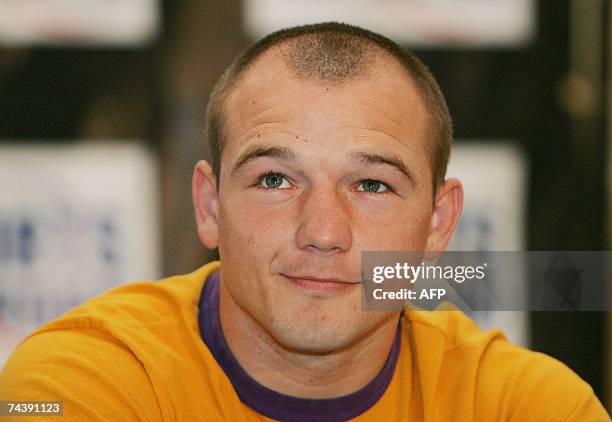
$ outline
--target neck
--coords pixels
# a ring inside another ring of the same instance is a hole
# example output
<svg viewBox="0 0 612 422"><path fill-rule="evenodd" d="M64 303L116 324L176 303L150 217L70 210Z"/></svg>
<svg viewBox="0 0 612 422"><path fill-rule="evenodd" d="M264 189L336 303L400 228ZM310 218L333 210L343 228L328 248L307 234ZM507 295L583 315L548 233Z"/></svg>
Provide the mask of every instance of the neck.
<svg viewBox="0 0 612 422"><path fill-rule="evenodd" d="M255 380L269 389L286 395L305 398L320 399L343 396L357 391L367 385L379 373L386 361L396 334L398 319L398 314L392 314L360 340L340 350L319 354L305 353L299 350L290 349L277 342L267 331L233 300L222 282L220 288L220 316L222 329L230 349L244 370Z"/></svg>

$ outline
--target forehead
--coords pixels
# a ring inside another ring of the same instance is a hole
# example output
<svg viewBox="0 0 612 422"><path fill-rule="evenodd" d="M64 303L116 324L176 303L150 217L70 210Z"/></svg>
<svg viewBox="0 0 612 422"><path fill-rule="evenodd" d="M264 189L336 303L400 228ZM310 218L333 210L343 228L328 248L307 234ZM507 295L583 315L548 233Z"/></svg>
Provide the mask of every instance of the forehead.
<svg viewBox="0 0 612 422"><path fill-rule="evenodd" d="M249 66L231 90L224 104L224 128L226 143L224 150L238 150L248 139L253 129L266 127L266 123L289 125L299 127L321 139L323 134L330 135L342 128L354 126L381 132L412 148L420 145L425 152L424 141L428 119L426 110L415 83L404 68L396 59L385 56L386 53L377 54L363 71L343 81L326 81L315 78L299 78L287 65L278 50L273 48L264 53Z"/></svg>

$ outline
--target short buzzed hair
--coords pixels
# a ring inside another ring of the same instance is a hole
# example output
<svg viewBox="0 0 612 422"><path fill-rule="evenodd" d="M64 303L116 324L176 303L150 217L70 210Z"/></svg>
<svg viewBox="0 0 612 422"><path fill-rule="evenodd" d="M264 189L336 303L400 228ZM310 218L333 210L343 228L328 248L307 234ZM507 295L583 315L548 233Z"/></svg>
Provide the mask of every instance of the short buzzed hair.
<svg viewBox="0 0 612 422"><path fill-rule="evenodd" d="M453 136L452 120L443 95L435 79L428 69L416 56L384 36L356 26L334 22L328 22L284 29L268 35L244 50L227 69L217 83L210 97L206 111L205 134L209 149L213 169L218 189L220 185L221 158L224 142L224 116L223 112L225 100L242 75L254 61L273 46L280 46L281 56L289 69L293 71L297 78L306 79L314 79L333 84L341 84L365 73L376 59L385 53L399 62L413 80L427 110L428 120L426 135L428 139L428 156L432 170L433 195L444 180Z"/></svg>

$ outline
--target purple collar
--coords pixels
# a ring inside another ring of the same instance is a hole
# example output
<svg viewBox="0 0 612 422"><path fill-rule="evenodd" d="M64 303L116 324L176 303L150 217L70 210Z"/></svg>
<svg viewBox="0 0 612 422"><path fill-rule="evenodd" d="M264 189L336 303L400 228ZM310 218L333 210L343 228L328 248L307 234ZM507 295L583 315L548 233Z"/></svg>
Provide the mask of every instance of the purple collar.
<svg viewBox="0 0 612 422"><path fill-rule="evenodd" d="M256 381L242 368L230 350L225 338L221 325L219 311L219 288L220 274L216 271L205 283L200 300L199 325L201 337L233 385L241 401L259 413L273 419L298 422L307 421L342 421L354 418L369 409L379 400L386 390L392 378L398 358L400 346L400 323L389 355L379 374L368 384L357 392L341 397L329 399L307 399L288 396L269 389Z"/></svg>

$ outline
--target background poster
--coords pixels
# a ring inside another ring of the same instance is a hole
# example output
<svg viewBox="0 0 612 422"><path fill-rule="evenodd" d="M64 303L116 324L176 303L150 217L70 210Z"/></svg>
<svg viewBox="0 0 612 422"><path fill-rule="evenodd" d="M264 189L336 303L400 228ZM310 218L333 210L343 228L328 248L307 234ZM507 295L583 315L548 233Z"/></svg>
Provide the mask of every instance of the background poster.
<svg viewBox="0 0 612 422"><path fill-rule="evenodd" d="M526 248L525 234L526 232L525 221L527 194L527 165L525 157L521 150L515 143L501 141L493 142L468 142L460 140L453 145L452 154L446 177L456 177L462 182L464 190L464 207L460 222L447 249L449 251L520 251ZM510 311L500 311L484 312L480 311L471 315L483 329L499 327L513 343L529 346L528 320L526 312ZM505 290L503 284L495 285L500 289L494 293L501 295L526 295L527 293L516 288L517 285L526 287L526 279L521 283L513 283L511 290ZM517 269L516 274L522 274L521 269Z"/></svg>
<svg viewBox="0 0 612 422"><path fill-rule="evenodd" d="M512 47L522 46L533 39L536 29L536 6L534 0L331 0L245 0L245 27L254 37L259 38L274 30L297 25L326 21L338 21L358 25L383 34L397 42L410 45L479 47L481 46Z"/></svg>
<svg viewBox="0 0 612 422"><path fill-rule="evenodd" d="M0 44L18 45L31 44L66 45L93 45L136 46L150 42L159 31L160 21L158 0L0 0Z"/></svg>
<svg viewBox="0 0 612 422"><path fill-rule="evenodd" d="M159 211L156 163L147 150L137 144L100 144L40 146L0 146L0 282L0 367L20 340L30 331L89 298L122 282L144 279L156 279L160 274Z"/></svg>

